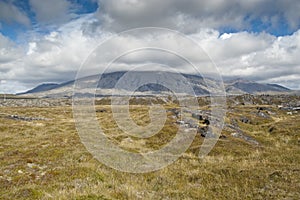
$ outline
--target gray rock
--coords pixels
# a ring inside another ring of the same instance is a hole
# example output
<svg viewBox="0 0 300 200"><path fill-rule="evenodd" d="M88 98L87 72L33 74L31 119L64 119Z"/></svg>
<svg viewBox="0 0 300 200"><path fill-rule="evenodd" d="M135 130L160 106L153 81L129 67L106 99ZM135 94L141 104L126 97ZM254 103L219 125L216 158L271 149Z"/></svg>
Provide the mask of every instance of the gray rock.
<svg viewBox="0 0 300 200"><path fill-rule="evenodd" d="M27 117L15 115L11 115L7 116L7 118L15 120L28 121L35 121L44 120L48 120L48 119L40 117Z"/></svg>
<svg viewBox="0 0 300 200"><path fill-rule="evenodd" d="M247 124L251 123L251 120L248 118L244 116L240 118L240 121L244 123L248 123Z"/></svg>
<svg viewBox="0 0 300 200"><path fill-rule="evenodd" d="M257 114L257 116L264 118L269 118L271 117L267 114L263 112L260 112L260 110Z"/></svg>

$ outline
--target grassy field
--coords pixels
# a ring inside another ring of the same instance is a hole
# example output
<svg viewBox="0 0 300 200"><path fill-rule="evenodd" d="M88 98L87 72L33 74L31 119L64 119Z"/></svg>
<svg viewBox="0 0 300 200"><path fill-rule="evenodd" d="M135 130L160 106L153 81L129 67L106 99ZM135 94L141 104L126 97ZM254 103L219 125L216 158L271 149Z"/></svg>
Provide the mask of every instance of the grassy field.
<svg viewBox="0 0 300 200"><path fill-rule="evenodd" d="M0 199L300 199L300 113L288 114L275 106L265 105L272 114L267 118L263 118L257 115L257 106L249 105L230 105L228 111L226 120L227 124L234 120L243 132L256 140L260 144L254 145L240 138L233 137L231 131L225 128L222 134L226 136L219 140L217 144L207 157L200 159L196 156L203 139L198 135L187 152L182 155L176 162L159 171L142 174L123 173L107 167L95 159L85 148L81 142L75 128L71 106L29 107L0 107ZM99 123L104 129L110 139L124 149L135 152L160 148L163 144L168 142L176 133L177 128L173 118L169 116L165 126L159 134L149 139L128 139L117 126L112 117L110 107L106 105L98 105L96 110L105 110L105 112L97 112ZM144 106L131 106L132 117L140 126L149 123L148 108ZM34 120L30 121L11 119L10 115L41 118L44 120ZM240 117L248 117L249 123L240 122Z"/></svg>

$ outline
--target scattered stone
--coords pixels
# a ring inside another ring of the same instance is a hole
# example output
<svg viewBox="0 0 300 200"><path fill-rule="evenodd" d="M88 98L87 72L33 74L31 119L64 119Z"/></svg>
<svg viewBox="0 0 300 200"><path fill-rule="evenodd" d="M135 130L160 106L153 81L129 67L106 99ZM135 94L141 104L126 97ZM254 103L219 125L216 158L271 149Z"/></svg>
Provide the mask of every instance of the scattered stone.
<svg viewBox="0 0 300 200"><path fill-rule="evenodd" d="M186 124L185 123L185 121L181 120L177 120L176 123L182 125Z"/></svg>
<svg viewBox="0 0 300 200"><path fill-rule="evenodd" d="M39 165L34 163L27 163L27 167L33 169L37 169L42 170L47 168L48 167L44 165L42 166Z"/></svg>
<svg viewBox="0 0 300 200"><path fill-rule="evenodd" d="M216 136L209 127L207 127L207 131L202 131L201 134L202 137L211 138L215 138Z"/></svg>
<svg viewBox="0 0 300 200"><path fill-rule="evenodd" d="M276 128L272 126L272 127L269 128L268 132L270 133L275 132L273 131L277 129Z"/></svg>
<svg viewBox="0 0 300 200"><path fill-rule="evenodd" d="M199 114L193 113L192 112L192 117L198 120L203 120L203 116Z"/></svg>
<svg viewBox="0 0 300 200"><path fill-rule="evenodd" d="M206 137L207 133L209 129L208 126L204 126L202 127L198 127L197 132L201 134L200 135L203 137Z"/></svg>
<svg viewBox="0 0 300 200"><path fill-rule="evenodd" d="M239 138L247 142L255 145L259 145L259 142L257 141L253 138L247 135L242 131L238 125L237 121L235 119L231 119L231 124L229 124L225 123L225 128L230 130L227 131L235 131L231 133L231 136L237 138Z"/></svg>
<svg viewBox="0 0 300 200"><path fill-rule="evenodd" d="M99 109L95 111L98 112L103 113L108 111L105 109Z"/></svg>
<svg viewBox="0 0 300 200"><path fill-rule="evenodd" d="M211 122L207 119L204 119L204 122L203 123L207 125L211 124L209 123Z"/></svg>
<svg viewBox="0 0 300 200"><path fill-rule="evenodd" d="M240 118L240 120L242 123L246 123L247 124L251 123L251 120L248 118L244 116Z"/></svg>
<svg viewBox="0 0 300 200"><path fill-rule="evenodd" d="M267 114L263 112L259 111L258 110L257 116L264 118L269 118L271 117Z"/></svg>
<svg viewBox="0 0 300 200"><path fill-rule="evenodd" d="M277 107L281 110L288 111L300 111L300 107L298 106L295 107L291 106L285 107L281 105Z"/></svg>
<svg viewBox="0 0 300 200"><path fill-rule="evenodd" d="M40 107L59 106L71 106L72 104L72 99L68 99L64 98L61 99L57 98L13 98L11 99L0 99L0 107L3 107L7 106L12 107Z"/></svg>
<svg viewBox="0 0 300 200"><path fill-rule="evenodd" d="M36 121L47 120L49 119L38 117L27 117L15 115L9 115L7 118L15 120L30 121Z"/></svg>
<svg viewBox="0 0 300 200"><path fill-rule="evenodd" d="M271 111L267 111L267 114L272 115L276 115L276 113Z"/></svg>
<svg viewBox="0 0 300 200"><path fill-rule="evenodd" d="M173 115L174 114L175 117L178 118L179 118L180 112L180 110L176 108L173 108L169 109L169 113L170 111Z"/></svg>
<svg viewBox="0 0 300 200"><path fill-rule="evenodd" d="M228 137L225 135L221 134L219 138L222 139L226 139Z"/></svg>
<svg viewBox="0 0 300 200"><path fill-rule="evenodd" d="M233 132L235 133L231 133L231 137L232 136L236 138L239 138L245 140L247 142L251 143L255 145L259 145L259 144L256 140L251 137L240 132Z"/></svg>
<svg viewBox="0 0 300 200"><path fill-rule="evenodd" d="M293 110L296 111L300 111L300 107L293 107Z"/></svg>
<svg viewBox="0 0 300 200"><path fill-rule="evenodd" d="M239 134L235 132L230 134L232 135L230 136L237 137L238 137Z"/></svg>
<svg viewBox="0 0 300 200"><path fill-rule="evenodd" d="M87 184L85 180L79 179L75 179L73 182L75 188L81 190L83 190L86 186L87 188Z"/></svg>
<svg viewBox="0 0 300 200"><path fill-rule="evenodd" d="M170 117L173 119L177 119L177 117L173 115Z"/></svg>
<svg viewBox="0 0 300 200"><path fill-rule="evenodd" d="M257 107L256 109L260 111L271 111L271 109L267 107Z"/></svg>
<svg viewBox="0 0 300 200"><path fill-rule="evenodd" d="M193 120L189 119L184 121L186 122L185 123L188 128L197 128L198 126L197 122Z"/></svg>

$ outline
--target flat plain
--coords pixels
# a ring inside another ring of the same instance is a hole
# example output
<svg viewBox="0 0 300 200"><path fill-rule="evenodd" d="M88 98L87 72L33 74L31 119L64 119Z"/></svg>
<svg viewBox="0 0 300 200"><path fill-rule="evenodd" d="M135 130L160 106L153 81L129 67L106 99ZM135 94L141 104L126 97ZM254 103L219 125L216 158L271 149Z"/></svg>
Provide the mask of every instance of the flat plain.
<svg viewBox="0 0 300 200"><path fill-rule="evenodd" d="M189 149L174 163L158 171L142 174L126 173L109 168L97 160L89 153L81 142L76 129L70 100L32 99L17 99L13 97L1 100L0 119L0 199L300 199L300 112L296 109L300 101L300 97L295 95L274 95L260 96L242 95L227 98L227 113L222 134L215 147L205 158L201 159L197 156L205 135L199 133L195 138ZM178 128L178 120L174 114L174 109L178 108L175 101L165 103L168 117L164 127L158 134L148 139L143 139L131 137L123 133L118 127L113 118L108 99L96 100L96 112L99 122L105 133L111 141L128 151L139 152L159 149L173 138ZM148 106L142 101L133 103L130 108L131 116L136 123L143 126L149 123ZM202 110L209 110L206 98L198 98Z"/></svg>

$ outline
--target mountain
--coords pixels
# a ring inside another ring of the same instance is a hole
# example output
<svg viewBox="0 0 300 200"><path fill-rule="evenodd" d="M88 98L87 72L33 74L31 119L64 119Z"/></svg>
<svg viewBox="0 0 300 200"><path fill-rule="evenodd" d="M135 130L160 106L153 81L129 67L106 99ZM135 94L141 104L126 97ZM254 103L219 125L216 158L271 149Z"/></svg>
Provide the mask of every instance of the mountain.
<svg viewBox="0 0 300 200"><path fill-rule="evenodd" d="M59 87L60 84L54 83L45 83L40 85L39 85L36 87L23 93L19 93L19 95L24 94L29 94L41 92L47 91L53 89L57 87Z"/></svg>
<svg viewBox="0 0 300 200"><path fill-rule="evenodd" d="M200 76L188 74L178 74L170 72L143 72L139 71L127 73L124 71L116 72L102 74L100 81L99 79L99 75L88 76L83 78L78 79L77 85L82 89L80 91L82 96L93 96L94 89L93 86L97 84L96 96L104 96L111 95L112 92L116 92L124 94L129 94L127 87L138 85L143 85L136 89L135 95L154 95L171 91L169 89L159 84L162 80L170 85L172 89L181 93L185 93L183 85L187 85L191 86L195 94L200 96L203 95L209 95L210 93L218 90L218 83L212 78L204 78ZM270 94L291 92L288 88L275 84L263 84L242 79L234 79L236 80L225 81L224 85L227 95L235 95L248 93L251 94L258 94L263 93ZM43 84L21 94L24 95L31 95L39 97L71 97L73 94L75 79L61 84ZM123 81L119 88L116 89L116 85L119 81ZM153 81L149 84L143 84L147 79ZM123 78L127 75L127 79Z"/></svg>
<svg viewBox="0 0 300 200"><path fill-rule="evenodd" d="M262 93L275 93L288 92L291 90L289 89L284 87L276 84L263 84L247 80L241 79L235 79L237 80L233 80L226 82L226 92L231 93L238 93L236 94L243 93L255 94Z"/></svg>
<svg viewBox="0 0 300 200"><path fill-rule="evenodd" d="M190 85L193 89L196 95L209 95L209 91L206 85L206 82L213 83L215 82L206 80L199 76L183 74L182 76L179 74L168 72L144 72L138 71L127 73L124 70L119 72L114 72L110 73L102 74L100 81L99 79L99 75L94 75L81 78L77 80L78 85L82 88L80 91L82 96L92 96L94 91L94 85L97 85L97 91L96 96L104 96L111 95L112 92L118 92L122 91L122 93L126 92L126 86L143 85L137 89L134 95L155 95L158 93L162 93L170 91L169 89L161 85L155 83L158 83L162 80L169 83L174 89L183 93L185 92L181 86ZM31 92L36 90L42 86L40 85L33 89L23 93L22 94L40 97L69 97L73 95L74 86L75 80L73 80L54 86L51 88L43 90L39 90L39 92ZM118 90L114 88L118 82L125 74L129 74L130 76L120 87L124 87ZM145 79L153 80L154 83L146 84L147 85L142 84Z"/></svg>

